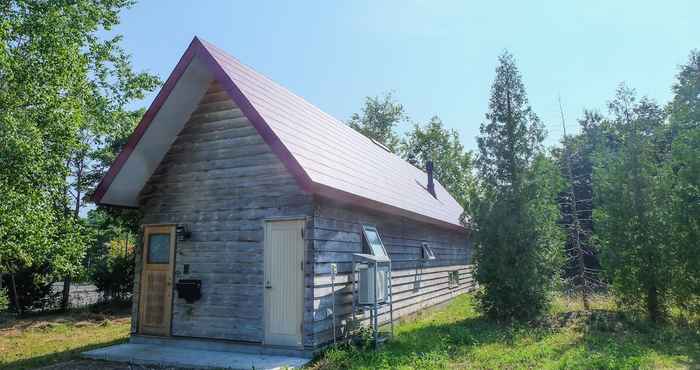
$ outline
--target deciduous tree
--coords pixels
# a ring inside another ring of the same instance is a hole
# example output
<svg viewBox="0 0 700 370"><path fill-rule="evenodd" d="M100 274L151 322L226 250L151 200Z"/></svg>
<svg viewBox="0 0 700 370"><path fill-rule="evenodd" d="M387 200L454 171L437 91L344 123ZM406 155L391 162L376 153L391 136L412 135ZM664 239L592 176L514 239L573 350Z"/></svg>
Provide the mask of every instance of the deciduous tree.
<svg viewBox="0 0 700 370"><path fill-rule="evenodd" d="M395 131L396 126L407 119L403 105L395 101L391 93L387 93L382 96L376 97L367 97L361 114L354 113L346 124L369 138L373 139L385 146L394 153L398 153L400 140Z"/></svg>
<svg viewBox="0 0 700 370"><path fill-rule="evenodd" d="M401 145L401 155L411 164L423 169L428 161L433 161L435 177L461 204L465 205L474 184L472 172L472 153L465 150L460 141L458 133L454 130L445 128L439 117L435 116L423 126L416 124Z"/></svg>
<svg viewBox="0 0 700 370"><path fill-rule="evenodd" d="M84 183L84 158L98 139L97 127L108 129L125 105L158 82L152 75L132 72L126 54L119 47L120 37L105 40L98 37L98 33L118 23L120 10L132 4L130 0L72 1L11 0L0 4L0 114L0 163L4 164L0 176L0 269L12 272L29 265L48 263L56 276L74 276L80 269L87 241L81 222L77 218L88 184Z"/></svg>

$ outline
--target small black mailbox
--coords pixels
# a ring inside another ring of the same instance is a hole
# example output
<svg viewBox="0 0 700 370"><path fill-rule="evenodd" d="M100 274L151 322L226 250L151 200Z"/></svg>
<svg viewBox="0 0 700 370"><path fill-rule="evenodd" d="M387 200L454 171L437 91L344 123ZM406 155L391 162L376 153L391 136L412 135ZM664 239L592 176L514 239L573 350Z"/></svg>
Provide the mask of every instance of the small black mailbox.
<svg viewBox="0 0 700 370"><path fill-rule="evenodd" d="M181 279L176 284L176 288L178 293L178 297L185 300L188 303L193 303L201 298L201 280L189 279Z"/></svg>

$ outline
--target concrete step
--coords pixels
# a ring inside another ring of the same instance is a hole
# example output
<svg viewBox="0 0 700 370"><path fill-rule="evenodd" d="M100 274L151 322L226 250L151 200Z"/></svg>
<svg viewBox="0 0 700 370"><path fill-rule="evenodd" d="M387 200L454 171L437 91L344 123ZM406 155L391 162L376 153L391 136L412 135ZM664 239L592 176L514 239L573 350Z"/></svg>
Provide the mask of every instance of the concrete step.
<svg viewBox="0 0 700 370"><path fill-rule="evenodd" d="M123 362L141 365L154 365L164 367L176 367L202 369L269 369L300 368L310 361L310 359L299 357L260 354L187 348L165 344L145 344L127 343L88 351L81 354L85 358L108 361Z"/></svg>
<svg viewBox="0 0 700 370"><path fill-rule="evenodd" d="M313 358L313 351L302 348L263 345L261 344L230 341L194 338L170 337L160 337L137 335L132 335L128 343L139 344L168 345L169 346L192 349L199 349L217 351L272 355Z"/></svg>

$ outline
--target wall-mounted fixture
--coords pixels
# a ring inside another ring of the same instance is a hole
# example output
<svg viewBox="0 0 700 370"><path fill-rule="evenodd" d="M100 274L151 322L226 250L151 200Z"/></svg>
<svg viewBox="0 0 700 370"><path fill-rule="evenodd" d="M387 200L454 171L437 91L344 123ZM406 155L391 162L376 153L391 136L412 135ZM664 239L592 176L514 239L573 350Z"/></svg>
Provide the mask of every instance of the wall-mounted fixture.
<svg viewBox="0 0 700 370"><path fill-rule="evenodd" d="M429 244L424 242L421 246L422 252L422 259L425 260L434 260L437 258L436 257L433 250L432 249Z"/></svg>
<svg viewBox="0 0 700 370"><path fill-rule="evenodd" d="M190 229L188 224L178 224L176 227L176 232L177 240L179 241L183 241L189 239L191 235Z"/></svg>
<svg viewBox="0 0 700 370"><path fill-rule="evenodd" d="M448 274L448 287L451 288L455 288L459 286L459 271L455 270L456 271L449 271Z"/></svg>
<svg viewBox="0 0 700 370"><path fill-rule="evenodd" d="M201 280L191 279L180 279L176 284L176 288L179 298L184 299L188 303L193 303L197 301L201 298Z"/></svg>

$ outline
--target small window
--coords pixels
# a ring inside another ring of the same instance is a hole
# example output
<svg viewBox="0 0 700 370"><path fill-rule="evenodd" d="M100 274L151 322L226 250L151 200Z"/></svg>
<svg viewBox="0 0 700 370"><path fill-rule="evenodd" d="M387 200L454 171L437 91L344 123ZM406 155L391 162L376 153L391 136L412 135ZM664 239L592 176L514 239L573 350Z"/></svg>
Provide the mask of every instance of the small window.
<svg viewBox="0 0 700 370"><path fill-rule="evenodd" d="M369 252L373 255L379 257L388 257L387 253L381 240L378 232L375 227L367 226L363 226L363 233L369 249Z"/></svg>
<svg viewBox="0 0 700 370"><path fill-rule="evenodd" d="M427 260L432 260L436 259L434 252L428 243L422 243L422 259Z"/></svg>
<svg viewBox="0 0 700 370"><path fill-rule="evenodd" d="M147 263L152 264L169 264L170 246L170 234L151 234L148 236L147 257Z"/></svg>
<svg viewBox="0 0 700 370"><path fill-rule="evenodd" d="M459 286L459 272L457 271L452 271L448 272L448 287L451 288L455 288Z"/></svg>

